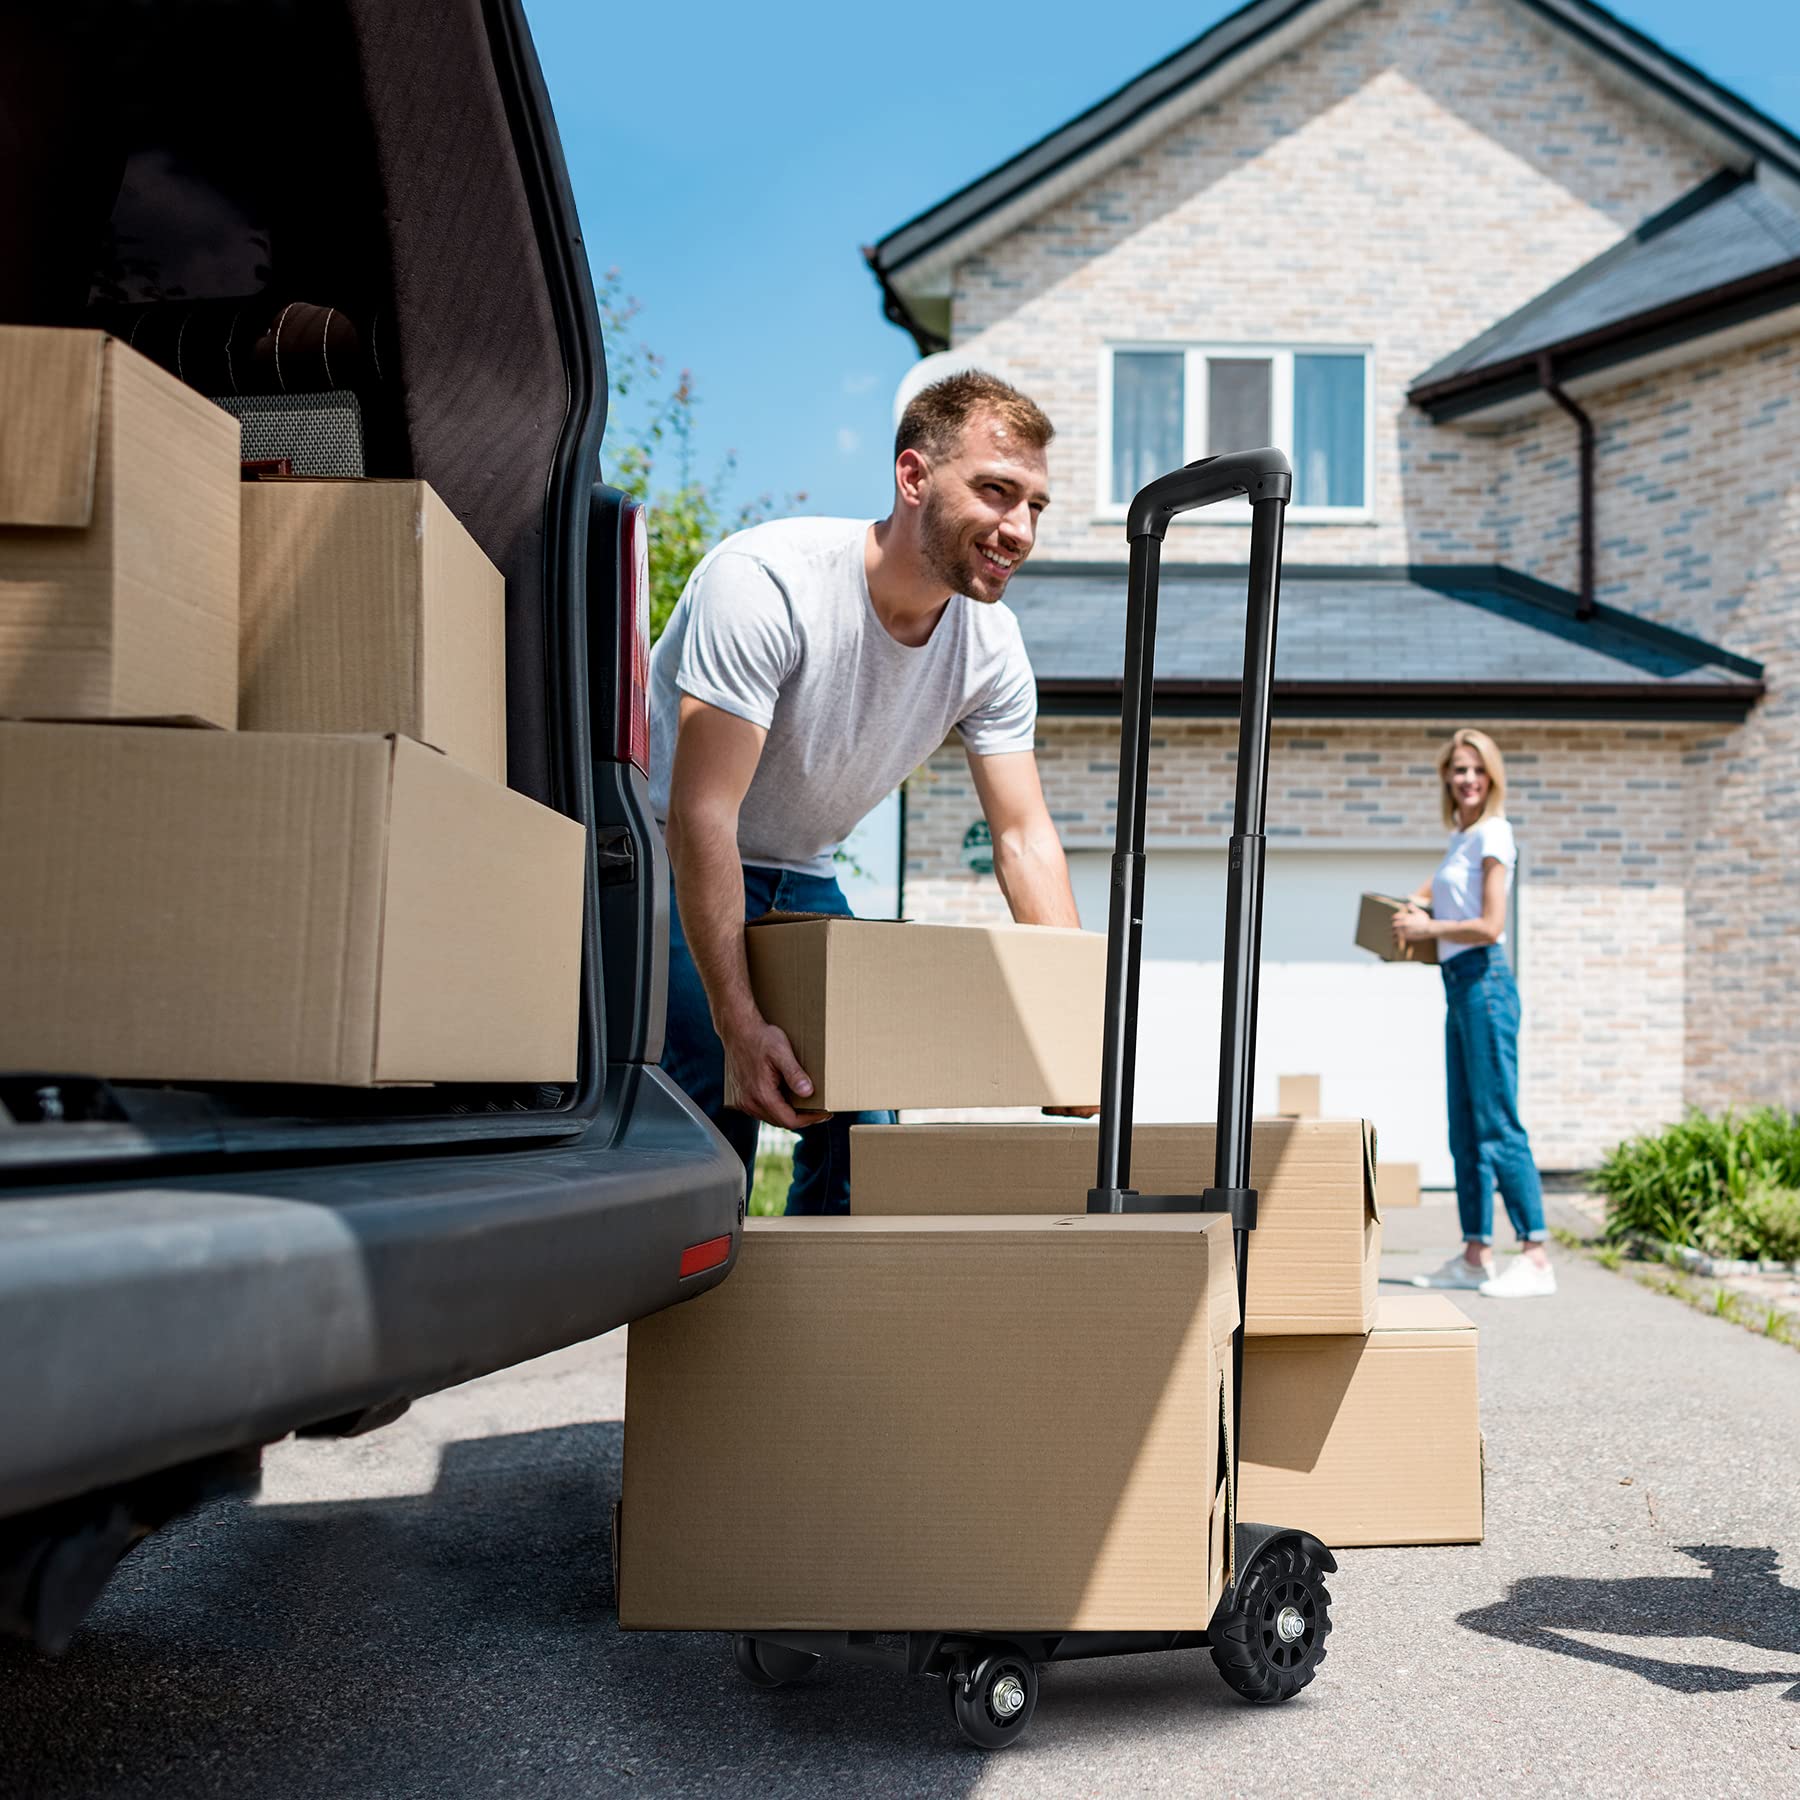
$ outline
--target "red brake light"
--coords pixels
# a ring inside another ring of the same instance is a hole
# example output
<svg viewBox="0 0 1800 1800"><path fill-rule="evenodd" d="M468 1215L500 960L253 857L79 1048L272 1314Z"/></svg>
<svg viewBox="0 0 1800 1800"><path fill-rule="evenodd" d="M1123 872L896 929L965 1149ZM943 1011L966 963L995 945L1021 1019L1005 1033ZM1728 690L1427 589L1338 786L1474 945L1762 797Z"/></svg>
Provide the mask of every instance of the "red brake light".
<svg viewBox="0 0 1800 1800"><path fill-rule="evenodd" d="M732 1240L729 1233L689 1247L682 1252L678 1275L683 1279L719 1266L729 1258Z"/></svg>
<svg viewBox="0 0 1800 1800"><path fill-rule="evenodd" d="M627 500L622 507L619 564L619 679L615 755L648 776L650 755L649 692L650 628L650 593L647 509L638 502Z"/></svg>

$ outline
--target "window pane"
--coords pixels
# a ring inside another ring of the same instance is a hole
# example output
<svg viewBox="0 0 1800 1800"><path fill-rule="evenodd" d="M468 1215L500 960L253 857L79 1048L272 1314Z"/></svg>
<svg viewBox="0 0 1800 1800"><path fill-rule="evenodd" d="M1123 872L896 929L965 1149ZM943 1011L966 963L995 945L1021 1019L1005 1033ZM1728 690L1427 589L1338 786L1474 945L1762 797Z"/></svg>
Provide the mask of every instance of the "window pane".
<svg viewBox="0 0 1800 1800"><path fill-rule="evenodd" d="M1267 358L1247 359L1212 358L1208 363L1208 405L1207 454L1220 454L1264 447L1274 441L1271 429L1271 363Z"/></svg>
<svg viewBox="0 0 1800 1800"><path fill-rule="evenodd" d="M1113 358L1112 498L1115 503L1126 503L1148 482L1182 465L1184 355L1180 352L1117 352Z"/></svg>
<svg viewBox="0 0 1800 1800"><path fill-rule="evenodd" d="M1366 504L1364 457L1364 359L1359 355L1296 354L1294 358L1294 501L1296 505L1361 507Z"/></svg>

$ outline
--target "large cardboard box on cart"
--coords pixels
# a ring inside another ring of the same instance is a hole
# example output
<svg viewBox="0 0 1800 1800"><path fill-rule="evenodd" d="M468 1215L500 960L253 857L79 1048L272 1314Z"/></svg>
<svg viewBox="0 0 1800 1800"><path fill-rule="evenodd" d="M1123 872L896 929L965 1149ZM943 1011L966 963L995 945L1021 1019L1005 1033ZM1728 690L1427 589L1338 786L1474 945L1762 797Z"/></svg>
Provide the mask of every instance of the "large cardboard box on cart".
<svg viewBox="0 0 1800 1800"><path fill-rule="evenodd" d="M1375 1324L1381 1238L1373 1130L1361 1120L1262 1119L1253 1128L1251 1181L1259 1194L1258 1224L1249 1261L1246 1330L1250 1335L1364 1334ZM1082 1210L1095 1176L1097 1134L1090 1124L1046 1120L995 1124L923 1124L859 1127L851 1130L851 1211L858 1215L936 1215L972 1211L1042 1214ZM1198 1194L1212 1183L1216 1135L1212 1124L1137 1125L1132 1137L1132 1185L1144 1193Z"/></svg>
<svg viewBox="0 0 1800 1800"><path fill-rule="evenodd" d="M619 1621L624 1628L758 1630L1203 1630L1226 1581L1232 1506L1227 1478L1235 1292L1230 1229L1220 1217L1065 1217L750 1219L730 1281L631 1327L619 1549Z"/></svg>

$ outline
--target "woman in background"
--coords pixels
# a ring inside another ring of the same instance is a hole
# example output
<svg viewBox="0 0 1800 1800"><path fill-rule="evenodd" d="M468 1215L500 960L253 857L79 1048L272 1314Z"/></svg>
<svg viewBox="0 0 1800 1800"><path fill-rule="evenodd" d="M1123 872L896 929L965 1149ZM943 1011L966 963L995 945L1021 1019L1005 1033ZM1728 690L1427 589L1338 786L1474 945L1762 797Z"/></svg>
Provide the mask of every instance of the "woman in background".
<svg viewBox="0 0 1800 1800"><path fill-rule="evenodd" d="M1446 855L1435 874L1394 917L1394 934L1399 943L1435 942L1446 993L1446 1081L1449 1134L1464 1247L1432 1275L1413 1278L1417 1286L1477 1289L1492 1298L1554 1295L1557 1283L1545 1249L1546 1232L1539 1177L1517 1107L1518 992L1504 951L1506 914L1516 855L1513 832L1505 817L1505 763L1493 740L1478 729L1457 730L1438 758L1444 819L1452 828ZM1492 1263L1493 1193L1497 1184L1521 1252L1498 1274Z"/></svg>

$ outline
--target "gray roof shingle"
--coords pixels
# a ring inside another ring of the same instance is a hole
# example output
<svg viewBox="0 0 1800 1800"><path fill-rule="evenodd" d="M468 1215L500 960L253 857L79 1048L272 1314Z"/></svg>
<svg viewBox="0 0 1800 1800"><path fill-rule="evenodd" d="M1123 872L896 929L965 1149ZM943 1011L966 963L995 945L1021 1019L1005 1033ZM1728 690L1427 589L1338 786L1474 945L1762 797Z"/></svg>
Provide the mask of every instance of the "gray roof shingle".
<svg viewBox="0 0 1800 1800"><path fill-rule="evenodd" d="M1575 597L1496 568L1288 571L1282 581L1275 679L1282 684L1403 684L1434 687L1509 685L1663 689L1672 684L1732 687L1761 676L1758 664L1607 607L1588 621L1574 617ZM1058 684L1115 684L1123 676L1124 567L1039 564L1015 576L1007 591L1040 681ZM1244 572L1164 564L1160 583L1156 665L1158 683L1236 682L1241 674L1246 590Z"/></svg>
<svg viewBox="0 0 1800 1800"><path fill-rule="evenodd" d="M1749 179L1729 172L1713 178L1639 227L1633 234L1434 365L1413 382L1414 395L1452 379L1502 367L1690 299L1800 263L1800 193L1780 178L1762 170Z"/></svg>

